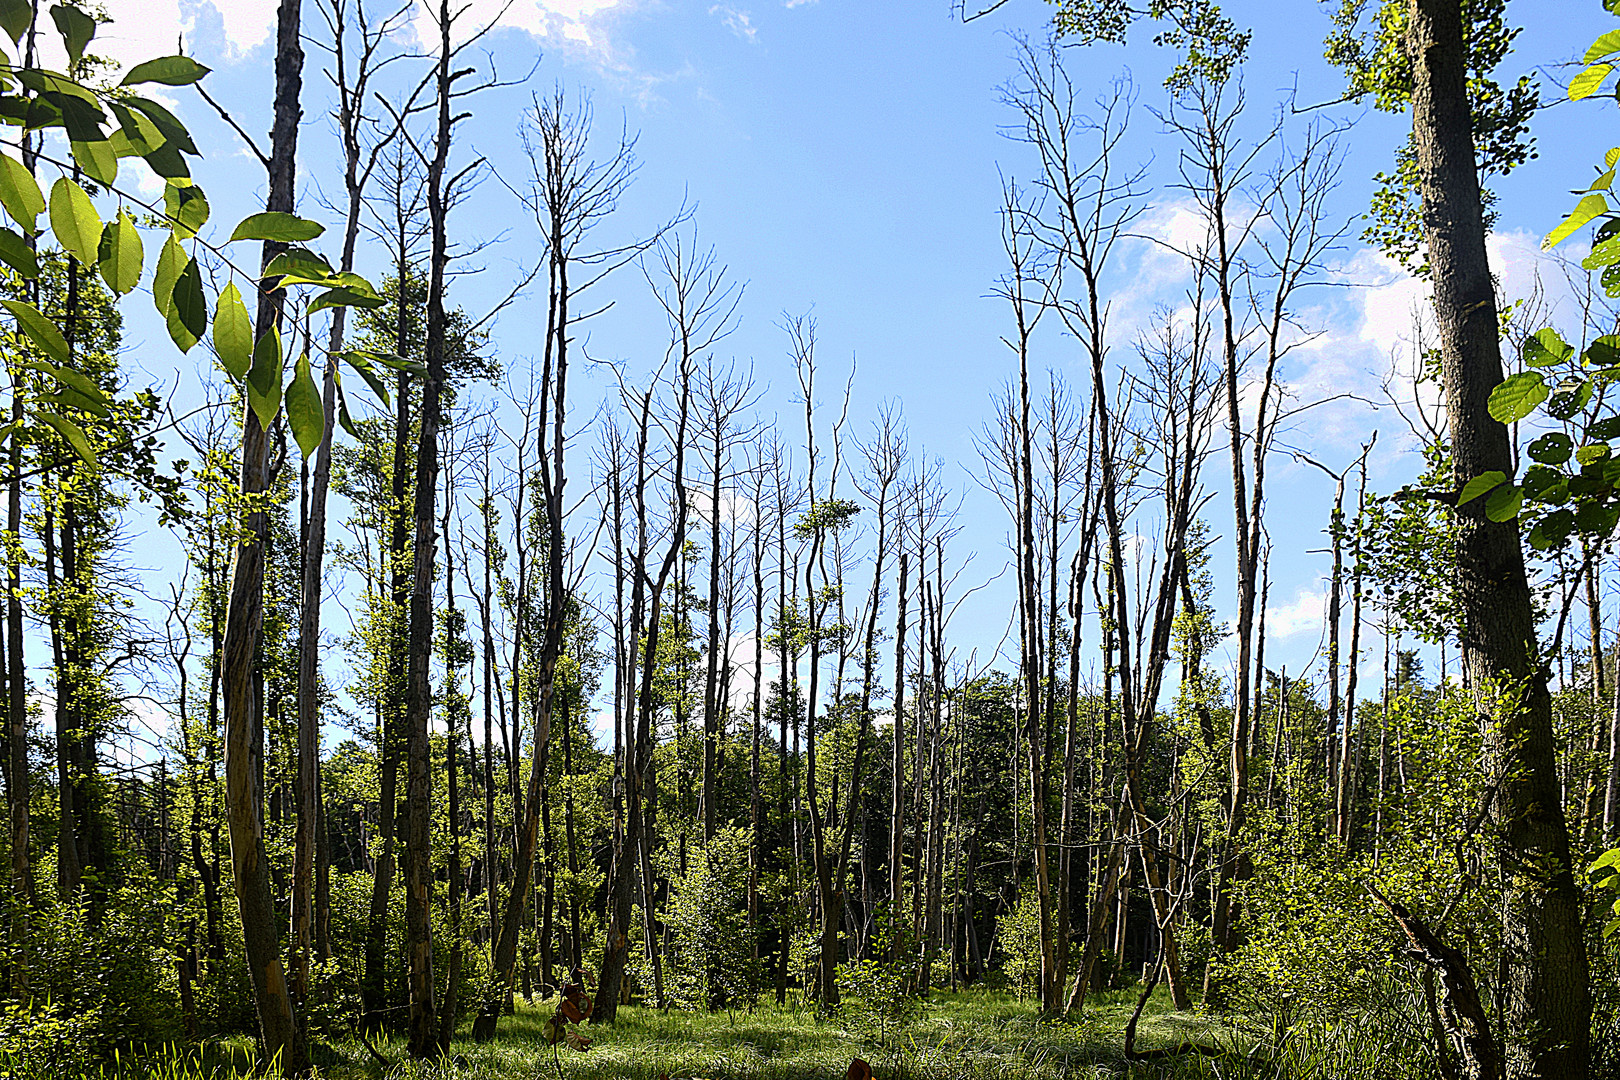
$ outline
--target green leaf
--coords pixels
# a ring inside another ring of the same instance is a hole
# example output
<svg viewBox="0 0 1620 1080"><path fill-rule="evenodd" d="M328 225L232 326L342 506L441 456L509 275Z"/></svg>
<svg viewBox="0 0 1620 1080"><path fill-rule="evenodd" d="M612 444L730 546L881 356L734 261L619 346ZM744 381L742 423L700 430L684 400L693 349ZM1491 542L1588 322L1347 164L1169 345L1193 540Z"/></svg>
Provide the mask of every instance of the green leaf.
<svg viewBox="0 0 1620 1080"><path fill-rule="evenodd" d="M96 455L83 430L76 424L64 417L50 411L40 411L35 414L41 420L57 431L77 454L89 464L93 466L97 464Z"/></svg>
<svg viewBox="0 0 1620 1080"><path fill-rule="evenodd" d="M281 284L323 284L330 280L334 272L329 263L319 254L302 247L294 247L275 256L263 270L262 277L281 277L285 279Z"/></svg>
<svg viewBox="0 0 1620 1080"><path fill-rule="evenodd" d="M86 375L70 367L38 364L33 366L54 378L64 390L71 391L77 395L100 406L104 406L109 400L105 392Z"/></svg>
<svg viewBox="0 0 1620 1080"><path fill-rule="evenodd" d="M157 175L165 179L190 178L189 169L182 154L172 143L166 141L163 145L142 155L147 164Z"/></svg>
<svg viewBox="0 0 1620 1080"><path fill-rule="evenodd" d="M25 301L4 299L0 304L16 318L19 329L38 347L58 363L67 364L70 357L69 348L62 334L53 322L31 304Z"/></svg>
<svg viewBox="0 0 1620 1080"><path fill-rule="evenodd" d="M133 95L124 100L127 105L145 115L162 134L166 143L171 144L174 150L194 156L200 155L186 128L175 116L159 103Z"/></svg>
<svg viewBox="0 0 1620 1080"><path fill-rule="evenodd" d="M74 141L70 143L71 154L84 173L94 180L106 186L112 186L116 181L118 170L118 158L112 142L104 139L90 142Z"/></svg>
<svg viewBox="0 0 1620 1080"><path fill-rule="evenodd" d="M38 278L39 270L36 255L23 236L8 228L0 228L0 260L10 266L26 279Z"/></svg>
<svg viewBox="0 0 1620 1080"><path fill-rule="evenodd" d="M1502 485L1493 490L1486 501L1486 515L1491 521L1500 523L1516 518L1520 511L1523 501L1522 493L1516 485Z"/></svg>
<svg viewBox="0 0 1620 1080"><path fill-rule="evenodd" d="M1607 460L1611 454L1611 449L1608 444L1599 442L1581 446L1575 453L1575 459L1580 466L1584 467Z"/></svg>
<svg viewBox="0 0 1620 1080"><path fill-rule="evenodd" d="M320 392L311 375L308 353L304 352L296 363L293 377L286 388L284 401L289 426L304 457L308 459L314 455L324 434L325 418Z"/></svg>
<svg viewBox="0 0 1620 1080"><path fill-rule="evenodd" d="M213 330L213 343L222 367L236 380L247 378L253 360L253 342L251 321L236 285L231 281L221 292L217 302Z"/></svg>
<svg viewBox="0 0 1620 1080"><path fill-rule="evenodd" d="M1561 381L1547 403L1547 412L1559 419L1568 420L1587 406L1591 399L1593 391L1589 381L1579 377L1570 377Z"/></svg>
<svg viewBox="0 0 1620 1080"><path fill-rule="evenodd" d="M1620 237L1612 237L1596 244L1587 257L1582 260L1581 265L1585 270L1597 270L1620 263Z"/></svg>
<svg viewBox="0 0 1620 1080"><path fill-rule="evenodd" d="M50 14L62 38L72 66L76 67L82 59L85 48L96 32L97 21L74 5L57 4L50 7Z"/></svg>
<svg viewBox="0 0 1620 1080"><path fill-rule="evenodd" d="M1457 506L1461 506L1494 489L1506 481L1505 473L1493 470L1482 474L1468 481L1464 486L1458 498Z"/></svg>
<svg viewBox="0 0 1620 1080"><path fill-rule="evenodd" d="M187 178L169 178L165 186L165 212L176 238L182 240L195 236L206 222L210 213L210 207L202 189Z"/></svg>
<svg viewBox="0 0 1620 1080"><path fill-rule="evenodd" d="M373 362L398 370L421 376L426 376L427 372L426 366L418 362L408 360L395 354L367 350L364 355Z"/></svg>
<svg viewBox="0 0 1620 1080"><path fill-rule="evenodd" d="M182 86L197 82L212 70L189 57L176 55L157 58L137 65L126 74L120 85L126 86L150 82L173 86Z"/></svg>
<svg viewBox="0 0 1620 1080"><path fill-rule="evenodd" d="M1609 297L1620 297L1620 265L1612 265L1605 268L1600 277L1600 283Z"/></svg>
<svg viewBox="0 0 1620 1080"><path fill-rule="evenodd" d="M57 241L86 267L95 266L103 226L88 195L81 186L66 176L59 178L53 186L49 202L50 224Z"/></svg>
<svg viewBox="0 0 1620 1080"><path fill-rule="evenodd" d="M167 317L171 310L174 286L188 259L184 251L172 235L167 238L158 260L153 276L152 293L155 307L160 314Z"/></svg>
<svg viewBox="0 0 1620 1080"><path fill-rule="evenodd" d="M1573 447L1573 442L1569 436L1562 432L1549 432L1532 441L1528 448L1528 454L1534 460L1540 463L1550 465L1561 465L1568 461Z"/></svg>
<svg viewBox="0 0 1620 1080"><path fill-rule="evenodd" d="M1599 193L1593 193L1585 196L1578 202L1574 211L1543 240L1543 249L1550 249L1598 216L1609 211L1608 205L1603 195Z"/></svg>
<svg viewBox="0 0 1620 1080"><path fill-rule="evenodd" d="M139 232L127 212L120 210L119 215L105 226L98 252L101 275L109 287L118 295L126 295L138 285L143 267L144 251Z"/></svg>
<svg viewBox="0 0 1620 1080"><path fill-rule="evenodd" d="M308 313L313 314L326 309L338 307L354 307L372 309L382 306L385 302L382 298L357 292L346 288L333 288L322 293L311 302L308 308Z"/></svg>
<svg viewBox="0 0 1620 1080"><path fill-rule="evenodd" d="M14 44L19 43L21 38L27 31L33 20L33 5L27 0L0 0L0 26L12 40Z"/></svg>
<svg viewBox="0 0 1620 1080"><path fill-rule="evenodd" d="M57 90L46 90L40 97L56 108L60 116L61 124L71 141L94 142L104 141L108 136L101 128L106 118L94 100L86 101L73 94L67 94Z"/></svg>
<svg viewBox="0 0 1620 1080"><path fill-rule="evenodd" d="M1575 514L1575 526L1582 532L1590 536L1606 537L1613 532L1617 517L1620 517L1620 508L1593 501L1586 501L1579 505Z"/></svg>
<svg viewBox="0 0 1620 1080"><path fill-rule="evenodd" d="M360 439L361 435L349 412L340 377L334 372L334 381L337 399L339 424L354 438Z"/></svg>
<svg viewBox="0 0 1620 1080"><path fill-rule="evenodd" d="M1596 367L1609 367L1620 365L1620 336L1612 335L1604 335L1595 339L1588 347L1583 357L1584 364Z"/></svg>
<svg viewBox="0 0 1620 1080"><path fill-rule="evenodd" d="M1564 480L1564 474L1557 468L1548 465L1536 464L1526 470L1521 486L1526 499L1533 501L1559 501L1545 498L1548 492L1562 484Z"/></svg>
<svg viewBox="0 0 1620 1080"><path fill-rule="evenodd" d="M65 388L58 392L39 395L39 400L61 407L66 407L88 412L103 419L110 418L111 412L106 406L95 401L72 389Z"/></svg>
<svg viewBox="0 0 1620 1080"><path fill-rule="evenodd" d="M1561 338L1557 331L1549 327L1541 329L1525 339L1522 350L1522 357L1526 365L1533 368L1552 366L1568 359L1573 354L1573 348Z"/></svg>
<svg viewBox="0 0 1620 1080"><path fill-rule="evenodd" d="M175 281L168 321L171 336L184 353L201 339L207 328L208 312L201 282L200 270L196 261L193 257L188 262Z"/></svg>
<svg viewBox="0 0 1620 1080"><path fill-rule="evenodd" d="M1596 60L1620 51L1620 30L1611 30L1598 37L1589 48L1581 61L1586 64L1590 64Z"/></svg>
<svg viewBox="0 0 1620 1080"><path fill-rule="evenodd" d="M1572 79L1568 89L1569 100L1581 100L1596 92L1613 69L1613 65L1608 63L1599 63L1586 67Z"/></svg>
<svg viewBox="0 0 1620 1080"><path fill-rule="evenodd" d="M130 156L145 156L164 145L166 141L161 131L147 116L116 101L108 101L108 105L120 125L120 132L125 138Z"/></svg>
<svg viewBox="0 0 1620 1080"><path fill-rule="evenodd" d="M37 230L37 218L46 208L45 199L34 177L20 161L7 155L0 155L0 203L12 219L26 232L32 233Z"/></svg>
<svg viewBox="0 0 1620 1080"><path fill-rule="evenodd" d="M362 377L373 392L387 407L390 403L390 394L386 383L372 365L367 355L361 352L350 350L338 355Z"/></svg>
<svg viewBox="0 0 1620 1080"><path fill-rule="evenodd" d="M1542 376L1535 372L1523 372L1509 377L1491 391L1488 402L1488 409L1491 416L1502 423L1510 423L1524 418L1548 397L1549 391Z"/></svg>
<svg viewBox="0 0 1620 1080"><path fill-rule="evenodd" d="M285 212L268 211L250 215L237 225L230 238L230 242L249 240L294 243L311 240L324 233L324 227L317 223Z"/></svg>
<svg viewBox="0 0 1620 1080"><path fill-rule="evenodd" d="M279 411L281 399L282 349L278 331L273 326L262 335L254 349L252 367L246 379L246 387L249 403L264 429L269 429Z"/></svg>

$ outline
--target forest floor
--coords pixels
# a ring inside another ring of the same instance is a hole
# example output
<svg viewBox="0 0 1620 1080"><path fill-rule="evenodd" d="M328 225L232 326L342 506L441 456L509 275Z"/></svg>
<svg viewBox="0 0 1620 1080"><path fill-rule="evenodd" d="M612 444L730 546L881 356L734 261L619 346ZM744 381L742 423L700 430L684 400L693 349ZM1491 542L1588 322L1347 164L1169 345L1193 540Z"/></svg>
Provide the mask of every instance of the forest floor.
<svg viewBox="0 0 1620 1080"><path fill-rule="evenodd" d="M359 1043L317 1047L314 1056L324 1078L346 1080L661 1080L843 1080L857 1056L869 1063L877 1080L1073 1080L1097 1078L1276 1076L1243 1053L1254 1044L1228 1019L1174 1011L1162 987L1147 1007L1138 1029L1137 1048L1173 1047L1186 1039L1236 1049L1224 1058L1181 1057L1161 1062L1127 1062L1123 1050L1123 1030L1137 1000L1135 989L1093 996L1083 1013L1064 1021L1041 1021L1032 1002L996 992L937 993L918 1020L883 1032L850 1007L835 1019L818 1019L813 1008L763 1002L752 1011L709 1014L622 1007L615 1027L582 1029L594 1042L586 1052L546 1045L540 1030L553 1011L551 1003L518 1004L516 1015L502 1018L497 1040L480 1045L458 1037L448 1061L414 1066L406 1062L385 1069ZM376 1046L393 1063L404 1058L403 1042ZM216 1045L217 1050L246 1057L246 1045Z"/></svg>

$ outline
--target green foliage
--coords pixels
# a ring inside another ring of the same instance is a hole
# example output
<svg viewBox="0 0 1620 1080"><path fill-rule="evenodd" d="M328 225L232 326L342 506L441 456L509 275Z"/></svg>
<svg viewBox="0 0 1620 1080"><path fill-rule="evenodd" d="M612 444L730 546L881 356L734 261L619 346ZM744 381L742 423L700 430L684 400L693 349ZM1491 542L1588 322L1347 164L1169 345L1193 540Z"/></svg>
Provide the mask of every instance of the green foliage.
<svg viewBox="0 0 1620 1080"><path fill-rule="evenodd" d="M178 1003L164 920L150 918L150 912L168 910L175 902L172 888L143 878L122 888L106 906L106 916L96 920L87 895L68 903L48 902L36 907L25 906L19 897L10 897L7 905L8 947L28 963L27 995L7 1002L0 1017L0 1066L20 1070L50 1067L63 1076L88 1067L131 1040L172 1037L178 1034Z"/></svg>
<svg viewBox="0 0 1620 1080"><path fill-rule="evenodd" d="M1480 176L1504 175L1536 155L1528 124L1540 104L1538 85L1527 74L1508 85L1499 82L1496 72L1509 55L1520 29L1506 23L1507 0L1462 0L1464 63ZM1326 43L1326 58L1345 73L1349 99L1370 101L1381 112L1403 112L1409 107L1413 79L1406 41L1407 0L1341 0L1333 17L1334 29ZM1414 273L1427 274L1418 198L1416 153L1410 138L1397 151L1393 170L1378 173L1364 240L1377 246ZM1484 191L1489 226L1492 194Z"/></svg>
<svg viewBox="0 0 1620 1080"><path fill-rule="evenodd" d="M1393 496L1370 500L1362 516L1362 580L1383 608L1391 613L1400 627L1427 642L1436 643L1448 636L1457 616L1456 597L1451 567L1455 565L1457 524L1449 509L1425 493L1452 486L1449 449L1441 444L1424 447L1425 468L1415 483ZM1467 495L1475 497L1497 486L1483 479Z"/></svg>
<svg viewBox="0 0 1620 1080"><path fill-rule="evenodd" d="M750 1006L757 997L763 976L755 954L758 934L750 927L746 907L749 837L745 830L730 827L718 830L711 841L691 848L687 872L674 880L672 897L665 915L671 937L670 963L666 971L667 989L673 1001L686 1007L712 1011Z"/></svg>
<svg viewBox="0 0 1620 1080"><path fill-rule="evenodd" d="M1614 917L1603 925L1603 938L1608 939L1620 932L1620 848L1608 850L1593 862L1589 872L1597 888L1606 892L1615 894L1615 898L1610 907L1611 913Z"/></svg>
<svg viewBox="0 0 1620 1080"><path fill-rule="evenodd" d="M1042 962L1040 934L1040 912L1039 895L1032 882L1022 882L1017 902L1010 911L998 920L998 938L1006 956L1002 971L1020 1000L1039 992Z"/></svg>
<svg viewBox="0 0 1620 1080"><path fill-rule="evenodd" d="M142 277L145 249L131 209L145 204L118 187L119 157L140 156L166 181L163 222L169 231L153 271L152 296L177 347L186 352L205 337L211 313L198 260L199 232L208 219L207 197L190 179L184 156L199 153L184 125L160 104L130 93L127 87L149 82L179 87L199 81L209 69L184 56L161 57L132 67L118 89L99 85L88 76L99 63L83 53L96 32L99 18L71 4L56 4L49 10L70 62L66 75L0 59L0 80L19 91L0 102L0 117L22 128L25 152L20 158L0 154L0 204L23 232L0 231L0 259L26 280L38 279L42 271L33 253L41 239L38 217L45 211L50 232L77 268L95 268L116 295L131 293ZM238 383L245 381L260 423L268 428L279 413L283 375L280 345L257 356L251 370L242 362L239 291L229 282L218 298L231 325L216 338L225 372ZM76 337L51 325L30 297L5 301L20 333L49 356L56 366L36 369L70 390L83 367L68 342ZM98 464L94 442L74 416L31 402L22 419L0 428L0 437L25 438L31 430L48 429L89 464ZM322 225L290 214L273 212L250 215L234 229L227 243L247 241L304 242L321 235ZM282 279L280 288L308 284L324 288L316 306L377 306L383 302L360 276L332 272L329 265L321 272ZM319 396L310 397L307 361L295 370L289 419L301 451L311 453L325 424ZM13 5L0 19L15 41L34 23L35 9ZM60 128L68 139L72 162L58 159L36 133ZM58 170L47 200L28 164L30 157ZM104 222L96 198L116 199L116 211ZM208 244L234 272L232 256ZM24 379L15 366L9 371L15 385ZM241 269L245 280L258 275Z"/></svg>
<svg viewBox="0 0 1620 1080"><path fill-rule="evenodd" d="M923 1015L927 1003L913 991L911 975L906 965L882 959L867 958L847 961L838 966L838 980L846 995L842 1004L845 1023L882 1046L887 1044L892 1034L906 1028Z"/></svg>
<svg viewBox="0 0 1620 1080"><path fill-rule="evenodd" d="M1095 42L1124 43L1130 26L1142 16L1157 22L1163 27L1154 39L1156 44L1179 51L1183 57L1166 79L1165 86L1176 94L1189 90L1197 79L1219 84L1226 82L1243 62L1252 34L1241 29L1210 0L1150 0L1143 8L1124 0L1059 0L1053 23L1059 35L1080 44Z"/></svg>

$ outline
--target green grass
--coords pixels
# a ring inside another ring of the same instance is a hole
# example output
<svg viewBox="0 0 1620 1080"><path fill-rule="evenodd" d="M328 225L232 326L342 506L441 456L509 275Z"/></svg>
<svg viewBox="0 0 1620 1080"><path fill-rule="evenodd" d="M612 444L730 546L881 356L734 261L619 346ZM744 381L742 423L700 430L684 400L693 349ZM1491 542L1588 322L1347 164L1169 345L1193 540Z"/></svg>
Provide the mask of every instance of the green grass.
<svg viewBox="0 0 1620 1080"><path fill-rule="evenodd" d="M502 1018L496 1040L479 1046L467 1038L464 1026L448 1060L424 1063L406 1061L402 1041L377 1045L393 1065L384 1070L358 1042L315 1046L311 1051L321 1076L334 1080L655 1080L843 1080L854 1056L868 1060L881 1080L1127 1080L1194 1077L1221 1080L1370 1080L1425 1075L1410 1064L1386 1060L1377 1026L1358 1031L1349 1024L1273 1052L1229 1019L1175 1012L1162 990L1148 1005L1138 1029L1137 1049L1172 1046L1186 1040L1217 1044L1231 1052L1220 1058L1181 1057L1157 1062L1128 1062L1123 1055L1122 1030L1136 1002L1135 990L1092 997L1083 1013L1062 1021L1040 1020L1032 1004L1001 993L972 991L937 995L921 1019L882 1036L850 1006L839 1017L819 1018L811 1007L762 1002L754 1011L708 1014L621 1007L616 1026L584 1028L595 1043L583 1054L563 1045L554 1053L540 1034L552 1006L519 1004L515 1015ZM106 1069L103 1076L131 1080L232 1080L250 1075L251 1043L237 1039L216 1041L181 1055L159 1054Z"/></svg>

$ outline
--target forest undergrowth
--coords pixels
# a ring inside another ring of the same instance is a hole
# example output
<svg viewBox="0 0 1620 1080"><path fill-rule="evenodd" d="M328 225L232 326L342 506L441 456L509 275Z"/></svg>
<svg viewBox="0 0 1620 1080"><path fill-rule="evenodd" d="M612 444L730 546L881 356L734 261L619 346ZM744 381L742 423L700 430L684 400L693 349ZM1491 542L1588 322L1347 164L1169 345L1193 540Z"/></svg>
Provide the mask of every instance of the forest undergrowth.
<svg viewBox="0 0 1620 1080"><path fill-rule="evenodd" d="M621 1008L614 1028L586 1028L594 1043L585 1053L547 1045L542 1032L551 1003L517 1003L516 1013L503 1019L497 1040L477 1045L461 1030L448 1057L417 1062L408 1057L404 1040L311 1042L316 1075L333 1080L705 1080L841 1080L857 1058L869 1064L877 1080L1062 1080L1070 1078L1209 1078L1213 1080L1371 1080L1438 1077L1428 1045L1415 1025L1403 1032L1400 1008L1346 1014L1333 1022L1296 1026L1278 1038L1269 1018L1176 1011L1162 986L1145 1006L1134 1044L1139 1053L1197 1043L1223 1052L1217 1055L1189 1053L1147 1061L1128 1059L1122 1039L1140 992L1134 988L1097 994L1067 1020L1043 1019L1031 1003L1006 992L975 990L935 994L917 1018L880 1031L855 1001L832 1018L820 1017L811 1005L762 1003L751 1009L703 1014L638 1006ZM240 1037L208 1041L195 1048L123 1053L84 1077L106 1080L238 1080L257 1075L252 1041ZM0 1071L11 1080L63 1076L47 1068L44 1073Z"/></svg>

